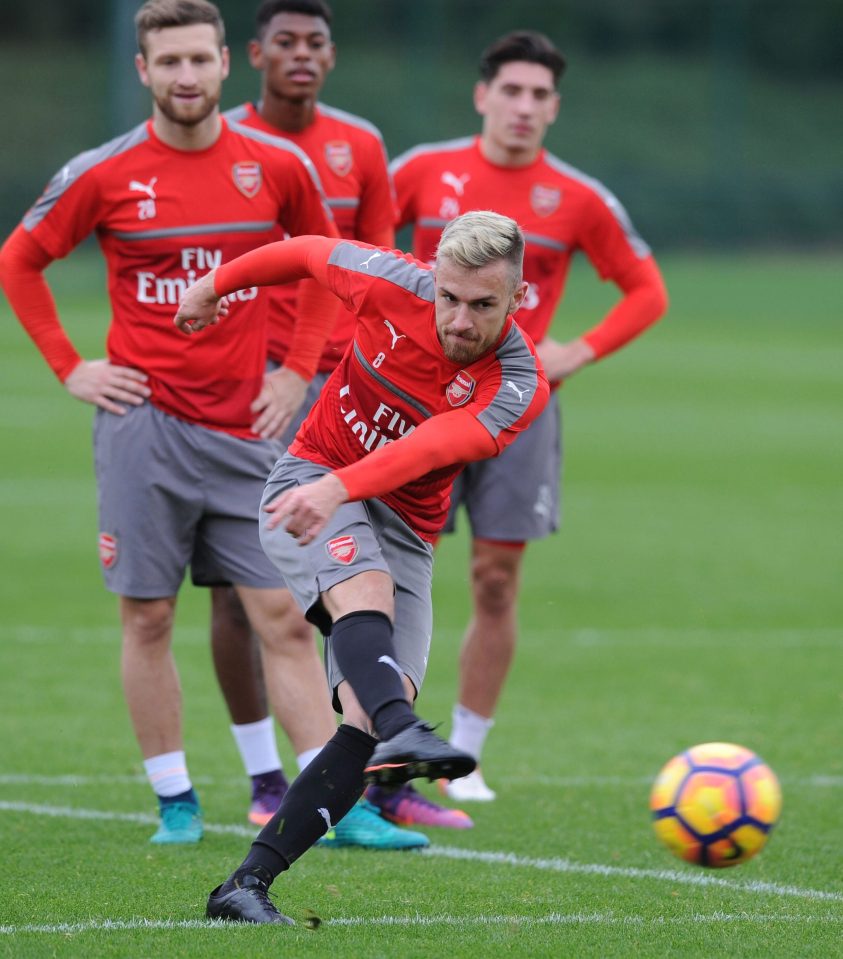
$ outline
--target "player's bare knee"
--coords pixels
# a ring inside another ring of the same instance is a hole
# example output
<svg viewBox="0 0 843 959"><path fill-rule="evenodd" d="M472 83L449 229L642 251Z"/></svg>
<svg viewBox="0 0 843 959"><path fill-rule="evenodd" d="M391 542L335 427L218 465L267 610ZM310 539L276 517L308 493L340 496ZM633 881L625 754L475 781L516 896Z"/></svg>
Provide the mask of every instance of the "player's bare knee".
<svg viewBox="0 0 843 959"><path fill-rule="evenodd" d="M273 652L290 655L310 654L311 649L316 649L314 630L298 609L294 608L274 617L267 623L265 628L259 631L259 637L264 648Z"/></svg>
<svg viewBox="0 0 843 959"><path fill-rule="evenodd" d="M168 599L140 600L123 598L121 602L121 613L124 641L125 645L144 646L151 646L161 643L169 643L171 638L176 604Z"/></svg>
<svg viewBox="0 0 843 959"><path fill-rule="evenodd" d="M250 628L249 621L242 603L234 589L228 585L223 587L212 587L211 592L212 615L214 628L235 629L239 631L244 631Z"/></svg>
<svg viewBox="0 0 843 959"><path fill-rule="evenodd" d="M493 615L500 615L511 611L517 599L519 577L517 569L508 564L477 557L472 563L471 571L473 592L476 604L483 611Z"/></svg>
<svg viewBox="0 0 843 959"><path fill-rule="evenodd" d="M238 590L249 620L265 651L284 654L310 648L315 642L312 627L307 621L289 591L285 589L261 590L243 590Z"/></svg>

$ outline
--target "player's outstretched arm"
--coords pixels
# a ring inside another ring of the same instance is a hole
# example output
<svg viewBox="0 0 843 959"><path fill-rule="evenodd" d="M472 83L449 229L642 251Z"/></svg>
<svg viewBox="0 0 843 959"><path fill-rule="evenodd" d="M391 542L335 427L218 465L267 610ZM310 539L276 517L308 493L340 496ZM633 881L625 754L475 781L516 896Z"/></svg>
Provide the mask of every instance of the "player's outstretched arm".
<svg viewBox="0 0 843 959"><path fill-rule="evenodd" d="M473 414L465 410L456 410L430 418L422 423L411 433L368 454L356 463L329 474L312 483L288 491L263 508L272 515L267 525L272 530L286 521L285 528L298 539L300 545L306 545L319 533L338 506L347 501L357 501L383 495L435 470L457 463L465 463L493 456L499 451L497 442Z"/></svg>
<svg viewBox="0 0 843 959"><path fill-rule="evenodd" d="M327 286L327 260L338 240L312 236L303 236L268 244L246 253L211 271L188 288L182 296L174 321L175 325L184 332L190 334L217 323L227 312L223 297L240 289L286 283L311 277ZM332 322L336 313L329 311L325 321Z"/></svg>
<svg viewBox="0 0 843 959"><path fill-rule="evenodd" d="M256 417L251 430L263 438L273 438L281 435L303 402L307 385L314 374L325 343L336 318L338 305L334 295L329 289L327 261L340 238L300 236L260 247L222 265L189 287L182 296L174 324L188 335L215 324L227 313L223 297L242 288L273 285L300 280L310 280L311 284L299 299L298 318L289 354L283 368L266 377L260 392L250 407Z"/></svg>

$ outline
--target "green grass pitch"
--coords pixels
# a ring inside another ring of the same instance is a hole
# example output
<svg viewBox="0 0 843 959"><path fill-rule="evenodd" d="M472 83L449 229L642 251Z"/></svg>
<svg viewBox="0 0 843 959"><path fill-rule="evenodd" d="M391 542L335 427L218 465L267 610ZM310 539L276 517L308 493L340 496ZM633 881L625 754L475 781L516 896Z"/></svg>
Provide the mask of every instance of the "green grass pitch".
<svg viewBox="0 0 843 959"><path fill-rule="evenodd" d="M196 849L158 849L148 844L154 810L121 695L116 601L102 588L96 557L95 500L90 448L91 410L64 395L4 303L0 304L0 610L0 956L366 957L595 956L843 956L843 816L843 603L841 545L843 522L843 350L839 320L839 258L771 255L753 257L676 255L662 259L673 303L669 317L631 348L574 378L563 390L566 442L564 531L527 552L518 660L483 761L487 779L500 793L497 803L470 809L477 826L469 832L430 831L434 846L425 854L313 850L276 884L279 906L297 919L320 916L320 928L265 929L215 926L203 921L204 898L245 853L247 790L210 666L206 596L187 587L181 595L175 646L185 694L185 733L190 769L203 800L210 831ZM783 819L760 857L733 870L706 872L674 860L652 835L647 808L649 782L668 757L687 745L719 738L759 751L782 779ZM419 712L448 726L461 628L468 611L465 533L443 543L436 560L434 648ZM97 255L83 252L50 269L65 323L86 356L100 356L108 316ZM555 331L563 337L591 326L612 295L580 266Z"/></svg>

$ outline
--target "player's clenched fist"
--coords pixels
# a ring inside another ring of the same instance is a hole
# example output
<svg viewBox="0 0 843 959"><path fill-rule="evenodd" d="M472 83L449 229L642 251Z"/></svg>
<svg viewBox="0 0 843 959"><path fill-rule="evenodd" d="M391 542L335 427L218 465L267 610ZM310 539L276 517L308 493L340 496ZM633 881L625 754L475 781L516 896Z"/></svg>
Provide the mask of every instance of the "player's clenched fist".
<svg viewBox="0 0 843 959"><path fill-rule="evenodd" d="M348 494L345 485L334 474L327 474L317 481L287 490L264 507L265 511L272 514L267 524L268 529L274 529L286 519L285 529L302 545L306 545L312 541L324 527L337 508L348 499Z"/></svg>
<svg viewBox="0 0 843 959"><path fill-rule="evenodd" d="M226 316L228 311L226 300L219 297L214 290L214 270L197 281L185 291L181 298L178 311L174 319L175 325L186 334L191 334L218 323L220 318Z"/></svg>

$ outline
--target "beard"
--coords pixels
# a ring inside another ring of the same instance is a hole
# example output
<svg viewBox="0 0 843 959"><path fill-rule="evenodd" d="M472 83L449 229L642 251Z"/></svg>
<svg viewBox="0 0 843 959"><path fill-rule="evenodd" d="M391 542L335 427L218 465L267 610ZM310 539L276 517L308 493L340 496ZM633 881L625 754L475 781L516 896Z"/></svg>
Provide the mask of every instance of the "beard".
<svg viewBox="0 0 843 959"><path fill-rule="evenodd" d="M172 122L187 127L197 126L210 116L218 106L220 99L220 91L213 95L203 94L197 100L190 104L178 104L168 95L155 98L156 105L162 114Z"/></svg>
<svg viewBox="0 0 843 959"><path fill-rule="evenodd" d="M491 344L487 342L480 336L470 338L463 335L450 334L447 326L440 335L440 342L446 358L452 362L464 365L469 365L474 362L485 353Z"/></svg>

